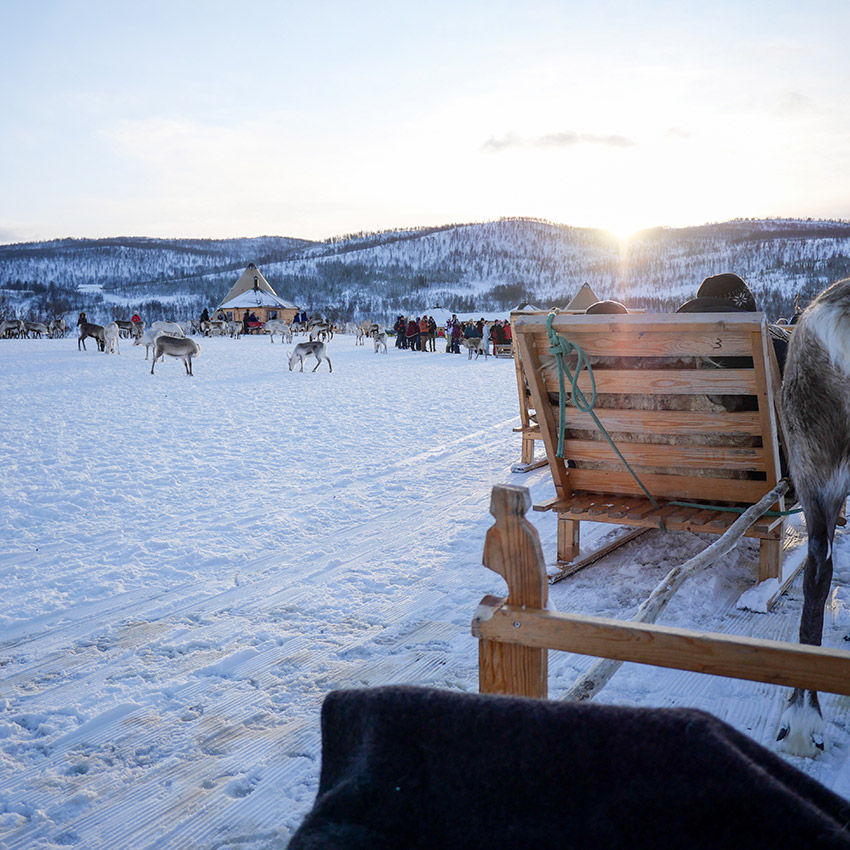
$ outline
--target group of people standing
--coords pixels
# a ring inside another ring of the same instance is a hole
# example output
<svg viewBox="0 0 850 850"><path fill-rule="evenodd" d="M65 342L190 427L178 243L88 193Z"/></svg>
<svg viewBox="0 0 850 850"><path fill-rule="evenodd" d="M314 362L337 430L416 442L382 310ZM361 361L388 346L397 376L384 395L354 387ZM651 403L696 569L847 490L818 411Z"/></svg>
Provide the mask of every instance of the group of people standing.
<svg viewBox="0 0 850 850"><path fill-rule="evenodd" d="M493 345L493 353L496 354L496 346L510 344L512 340L512 335L510 322L498 320L488 326L483 317L476 322L471 320L462 322L453 314L451 319L447 321L446 332L446 353L460 353L460 339L485 339L487 347Z"/></svg>
<svg viewBox="0 0 850 850"><path fill-rule="evenodd" d="M458 319L456 314L452 314L445 327L446 353L460 353L460 339L484 338L486 333L488 348L492 343L494 355L496 345L511 344L512 338L510 322L498 320L488 326L483 317L476 322L472 320L462 321ZM402 349L435 352L438 327L433 316L412 317L408 319L399 314L393 326L396 336L396 347Z"/></svg>
<svg viewBox="0 0 850 850"><path fill-rule="evenodd" d="M435 342L437 334L437 324L432 316L412 317L407 321L404 316L399 315L393 327L396 333L396 347L398 348L416 351L436 351Z"/></svg>

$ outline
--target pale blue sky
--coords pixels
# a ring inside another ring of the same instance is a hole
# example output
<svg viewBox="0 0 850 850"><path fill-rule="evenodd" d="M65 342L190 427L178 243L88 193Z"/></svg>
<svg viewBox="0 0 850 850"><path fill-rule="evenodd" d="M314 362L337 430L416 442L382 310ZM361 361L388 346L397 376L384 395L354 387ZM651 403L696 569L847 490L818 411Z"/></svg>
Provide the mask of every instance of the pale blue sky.
<svg viewBox="0 0 850 850"><path fill-rule="evenodd" d="M538 2L265 2L0 0L2 107L0 111L0 242L71 236L139 235L217 237L273 234L317 239L354 231L524 215L624 232L645 226L694 224L737 217L850 217L850 2L752 2Z"/></svg>

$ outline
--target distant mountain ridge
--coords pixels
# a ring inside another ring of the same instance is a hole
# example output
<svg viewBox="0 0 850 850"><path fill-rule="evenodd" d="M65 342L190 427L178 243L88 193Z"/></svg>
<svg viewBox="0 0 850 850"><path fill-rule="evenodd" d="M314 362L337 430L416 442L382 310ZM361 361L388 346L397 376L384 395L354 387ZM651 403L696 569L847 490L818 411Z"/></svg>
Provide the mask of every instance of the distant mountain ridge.
<svg viewBox="0 0 850 850"><path fill-rule="evenodd" d="M320 241L270 236L213 240L119 237L104 239L71 239L0 245L0 312L4 316L26 314L27 318L46 318L86 309L91 318L109 319L137 309L151 319L196 317L204 307L212 309L251 261L257 265L280 296L312 312L321 312L335 319L388 318L399 313L415 313L440 304L460 313L509 309L524 300L546 307L565 304L585 281L601 296L650 310L669 310L693 296L704 276L731 270L741 275L754 290L762 308L773 317L790 313L796 295L804 302L833 281L850 275L850 222L794 219L742 220L684 228L656 228L640 232L624 243L605 231L567 226L527 217L494 221L351 234Z"/></svg>

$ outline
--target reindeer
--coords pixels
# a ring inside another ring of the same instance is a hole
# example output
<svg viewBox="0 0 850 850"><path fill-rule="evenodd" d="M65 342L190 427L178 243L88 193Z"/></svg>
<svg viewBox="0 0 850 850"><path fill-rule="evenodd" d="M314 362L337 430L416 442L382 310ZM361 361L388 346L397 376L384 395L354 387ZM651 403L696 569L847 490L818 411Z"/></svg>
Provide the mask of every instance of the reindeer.
<svg viewBox="0 0 850 850"><path fill-rule="evenodd" d="M309 337L312 342L314 334L319 341L326 342L333 338L334 333L333 326L330 322L316 322L308 326Z"/></svg>
<svg viewBox="0 0 850 850"><path fill-rule="evenodd" d="M104 351L109 354L116 353L120 354L120 349L119 338L121 330L118 323L114 321L107 324L104 329Z"/></svg>
<svg viewBox="0 0 850 850"><path fill-rule="evenodd" d="M185 336L184 332L181 326L175 322L161 321L154 321L151 326L152 329L159 330L168 335L179 337Z"/></svg>
<svg viewBox="0 0 850 850"><path fill-rule="evenodd" d="M468 359L471 360L474 352L476 361L483 352L486 361L489 355L486 339L479 337L473 337L467 338L461 337L459 341L460 345L468 349Z"/></svg>
<svg viewBox="0 0 850 850"><path fill-rule="evenodd" d="M64 318L57 318L52 320L49 326L49 334L51 338L59 337L64 338L67 327Z"/></svg>
<svg viewBox="0 0 850 850"><path fill-rule="evenodd" d="M163 332L152 328L147 330L142 334L134 339L133 346L144 345L146 350L145 360L147 360L151 349L155 344L157 338L162 335Z"/></svg>
<svg viewBox="0 0 850 850"><path fill-rule="evenodd" d="M13 335L19 338L23 336L25 332L25 326L23 321L19 319L9 319L0 323L0 337L9 338Z"/></svg>
<svg viewBox="0 0 850 850"><path fill-rule="evenodd" d="M114 320L119 329L120 335L126 338L132 338L135 334L135 326L133 322L128 320Z"/></svg>
<svg viewBox="0 0 850 850"><path fill-rule="evenodd" d="M78 341L78 351L82 344L82 350L86 350L85 339L89 337L95 339L99 350L103 353L106 344L104 327L97 324L86 322L79 323L80 334Z"/></svg>
<svg viewBox="0 0 850 850"><path fill-rule="evenodd" d="M820 645L822 641L824 610L833 572L833 540L837 521L850 489L850 281L849 277L834 284L819 295L802 314L791 338L781 394L781 401L791 475L805 516L808 536L808 548L803 581L804 598L799 631L801 644ZM816 690L794 689L780 719L777 737L784 749L797 755L812 756L824 748L824 723Z"/></svg>
<svg viewBox="0 0 850 850"><path fill-rule="evenodd" d="M333 371L331 360L327 353L326 343L318 341L311 341L297 344L289 356L289 370L293 371L294 365L299 362L301 366L300 371L303 372L304 361L305 357L311 355L316 357L317 363L312 371L315 372L319 367L323 360L328 361L330 373Z"/></svg>
<svg viewBox="0 0 850 850"><path fill-rule="evenodd" d="M164 359L165 355L181 359L184 363L187 375L193 377L192 364L192 359L200 354L200 344L193 339L162 334L154 342L154 353L151 370L151 374L154 374L154 367L158 358Z"/></svg>
<svg viewBox="0 0 850 850"><path fill-rule="evenodd" d="M281 320L270 320L265 323L264 329L264 333L269 333L271 342L273 345L273 338L275 334L280 334L282 345L285 337L287 342L292 342L292 331L289 325L285 322Z"/></svg>
<svg viewBox="0 0 850 850"><path fill-rule="evenodd" d="M44 335L49 335L49 329L46 324L39 322L25 322L25 331L28 338L40 338Z"/></svg>
<svg viewBox="0 0 850 850"><path fill-rule="evenodd" d="M204 335L209 337L214 336L223 336L229 332L226 320L206 320L200 323L201 330Z"/></svg>
<svg viewBox="0 0 850 850"><path fill-rule="evenodd" d="M388 338L386 332L382 332L373 334L374 346L374 352L377 353L382 350L386 355L387 351L387 340Z"/></svg>

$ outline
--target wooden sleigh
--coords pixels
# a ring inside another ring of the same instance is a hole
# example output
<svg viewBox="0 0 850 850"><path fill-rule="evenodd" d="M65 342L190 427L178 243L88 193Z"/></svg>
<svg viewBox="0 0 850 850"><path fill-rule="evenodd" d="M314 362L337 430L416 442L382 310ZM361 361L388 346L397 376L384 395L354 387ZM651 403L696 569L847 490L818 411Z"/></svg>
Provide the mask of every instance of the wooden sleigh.
<svg viewBox="0 0 850 850"><path fill-rule="evenodd" d="M654 528L723 534L740 515L723 509L753 505L780 480L780 429L777 406L781 377L763 314L727 313L722 314L624 315L555 315L551 325L556 334L581 347L592 365L597 395L594 412L634 472L634 476L605 439L591 415L568 403L565 409L564 457L557 457L559 433L559 373L550 350L546 315L517 315L513 322L524 386L520 386L521 402L534 411L555 487L555 496L534 510L555 512L558 518L557 559L566 568L592 560L579 550L581 521L611 523L639 530ZM780 583L774 599L794 577L781 572L784 516L772 516L755 522L746 535L760 540L759 581L775 577ZM587 372L580 373L577 387L590 398L592 383ZM529 422L529 439L537 438L533 422ZM785 509L784 499L774 505L777 512Z"/></svg>

